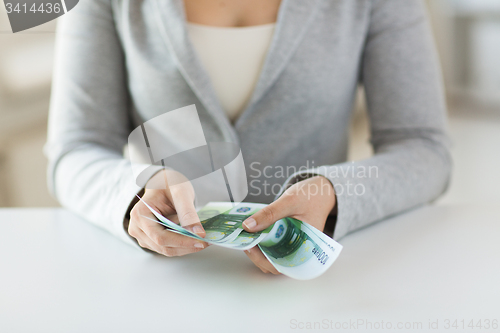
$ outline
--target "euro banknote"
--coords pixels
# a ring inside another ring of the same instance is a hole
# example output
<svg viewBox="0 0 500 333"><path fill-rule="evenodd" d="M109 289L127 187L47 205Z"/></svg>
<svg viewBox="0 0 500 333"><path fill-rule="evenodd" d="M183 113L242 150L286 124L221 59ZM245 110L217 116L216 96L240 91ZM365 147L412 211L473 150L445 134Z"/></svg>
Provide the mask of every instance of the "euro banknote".
<svg viewBox="0 0 500 333"><path fill-rule="evenodd" d="M317 229L302 221L289 217L281 219L263 231L252 233L245 231L241 225L244 220L266 206L265 204L249 203L211 202L197 212L207 235L204 238L200 237L164 216L143 201L157 219L153 221L161 224L171 231L215 245L238 250L245 250L258 246L265 256L280 273L296 279L305 280L314 278L324 273L333 263L337 258L342 249L341 245Z"/></svg>

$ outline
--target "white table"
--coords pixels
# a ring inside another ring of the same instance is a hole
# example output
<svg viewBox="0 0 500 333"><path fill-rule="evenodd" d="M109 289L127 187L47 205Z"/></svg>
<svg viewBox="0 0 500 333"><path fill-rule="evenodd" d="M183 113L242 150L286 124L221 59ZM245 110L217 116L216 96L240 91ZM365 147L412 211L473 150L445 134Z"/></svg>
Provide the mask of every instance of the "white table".
<svg viewBox="0 0 500 333"><path fill-rule="evenodd" d="M248 261L244 253L213 247L199 253L181 258L167 258L139 251L62 209L0 209L0 332L247 332L308 332L307 325L320 325L321 331L336 331L335 326L344 325L342 332L360 332L373 330L383 333L389 324L392 332L458 331L496 332L500 330L484 329L485 320L500 320L500 209L489 206L440 206L421 208L377 224L346 237L341 242L344 246L343 253L326 274L314 280L296 281L283 276L264 275ZM484 328L471 330L467 326L472 319L476 325L480 318ZM457 321L458 329L446 329L446 320ZM429 329L429 323L437 324L439 329Z"/></svg>

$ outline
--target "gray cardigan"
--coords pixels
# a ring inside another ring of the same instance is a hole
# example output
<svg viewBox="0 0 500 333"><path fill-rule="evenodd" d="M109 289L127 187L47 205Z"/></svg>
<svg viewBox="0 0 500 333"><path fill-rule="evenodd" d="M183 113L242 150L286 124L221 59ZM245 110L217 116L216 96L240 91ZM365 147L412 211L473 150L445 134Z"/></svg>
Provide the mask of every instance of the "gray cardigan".
<svg viewBox="0 0 500 333"><path fill-rule="evenodd" d="M279 11L275 33L259 79L249 103L240 118L232 125L221 108L208 76L197 57L186 32L183 0L84 0L59 20L56 59L46 154L49 159L49 186L62 205L133 244L122 224L129 204L140 189L134 181L130 165L123 155L123 148L131 131L145 121L165 112L192 104L196 105L206 137L212 141L227 141L239 144L245 160L249 189L246 201L270 203L279 193L279 189L311 174L322 174L329 178L337 191L338 213L335 238L339 239L348 233L389 216L431 201L444 192L450 177L451 163L446 134L446 113L440 71L422 0L283 0ZM348 131L356 88L360 82L365 86L374 156L362 161L346 162ZM164 130L165 143L175 139L169 131Z"/></svg>

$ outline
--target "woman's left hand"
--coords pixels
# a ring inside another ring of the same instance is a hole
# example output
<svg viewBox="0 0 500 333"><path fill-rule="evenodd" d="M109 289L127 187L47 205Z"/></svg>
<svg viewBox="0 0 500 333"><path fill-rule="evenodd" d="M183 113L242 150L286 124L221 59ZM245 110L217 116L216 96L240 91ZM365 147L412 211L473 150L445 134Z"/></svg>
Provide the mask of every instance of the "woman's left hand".
<svg viewBox="0 0 500 333"><path fill-rule="evenodd" d="M282 218L288 217L292 217L307 223L321 231L325 228L326 219L335 206L336 202L336 198L334 189L330 181L326 178L322 176L316 176L299 182L289 188L274 202L254 214L243 222L244 229L249 232L255 232L263 230ZM267 259L257 246L245 252L254 263L258 267L265 273L280 274Z"/></svg>

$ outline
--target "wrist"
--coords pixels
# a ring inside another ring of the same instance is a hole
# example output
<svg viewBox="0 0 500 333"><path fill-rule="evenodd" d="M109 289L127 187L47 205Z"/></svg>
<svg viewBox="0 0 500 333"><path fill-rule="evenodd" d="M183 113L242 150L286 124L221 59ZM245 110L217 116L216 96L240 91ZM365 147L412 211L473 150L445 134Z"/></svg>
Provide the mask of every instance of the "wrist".
<svg viewBox="0 0 500 333"><path fill-rule="evenodd" d="M333 202L333 204L330 210L327 218L325 223L325 227L323 231L324 233L333 238L335 230L337 220L338 208L338 203L337 198L333 184L329 179L322 175L318 177L321 177L323 181L327 181L331 189L328 194Z"/></svg>
<svg viewBox="0 0 500 333"><path fill-rule="evenodd" d="M123 225L124 229L128 234L128 229L130 221L130 215L132 210L139 200L139 199L137 196L142 197L143 197L145 190L143 187L137 194L137 195L133 197L128 207L125 215L123 221Z"/></svg>
<svg viewBox="0 0 500 333"><path fill-rule="evenodd" d="M330 203L329 208L330 208L329 213L330 211L329 216L330 215L335 212L336 214L337 200L337 199L334 187L332 183L329 179L322 175L317 175L319 176L315 176L320 180L321 195L324 195L328 197Z"/></svg>

